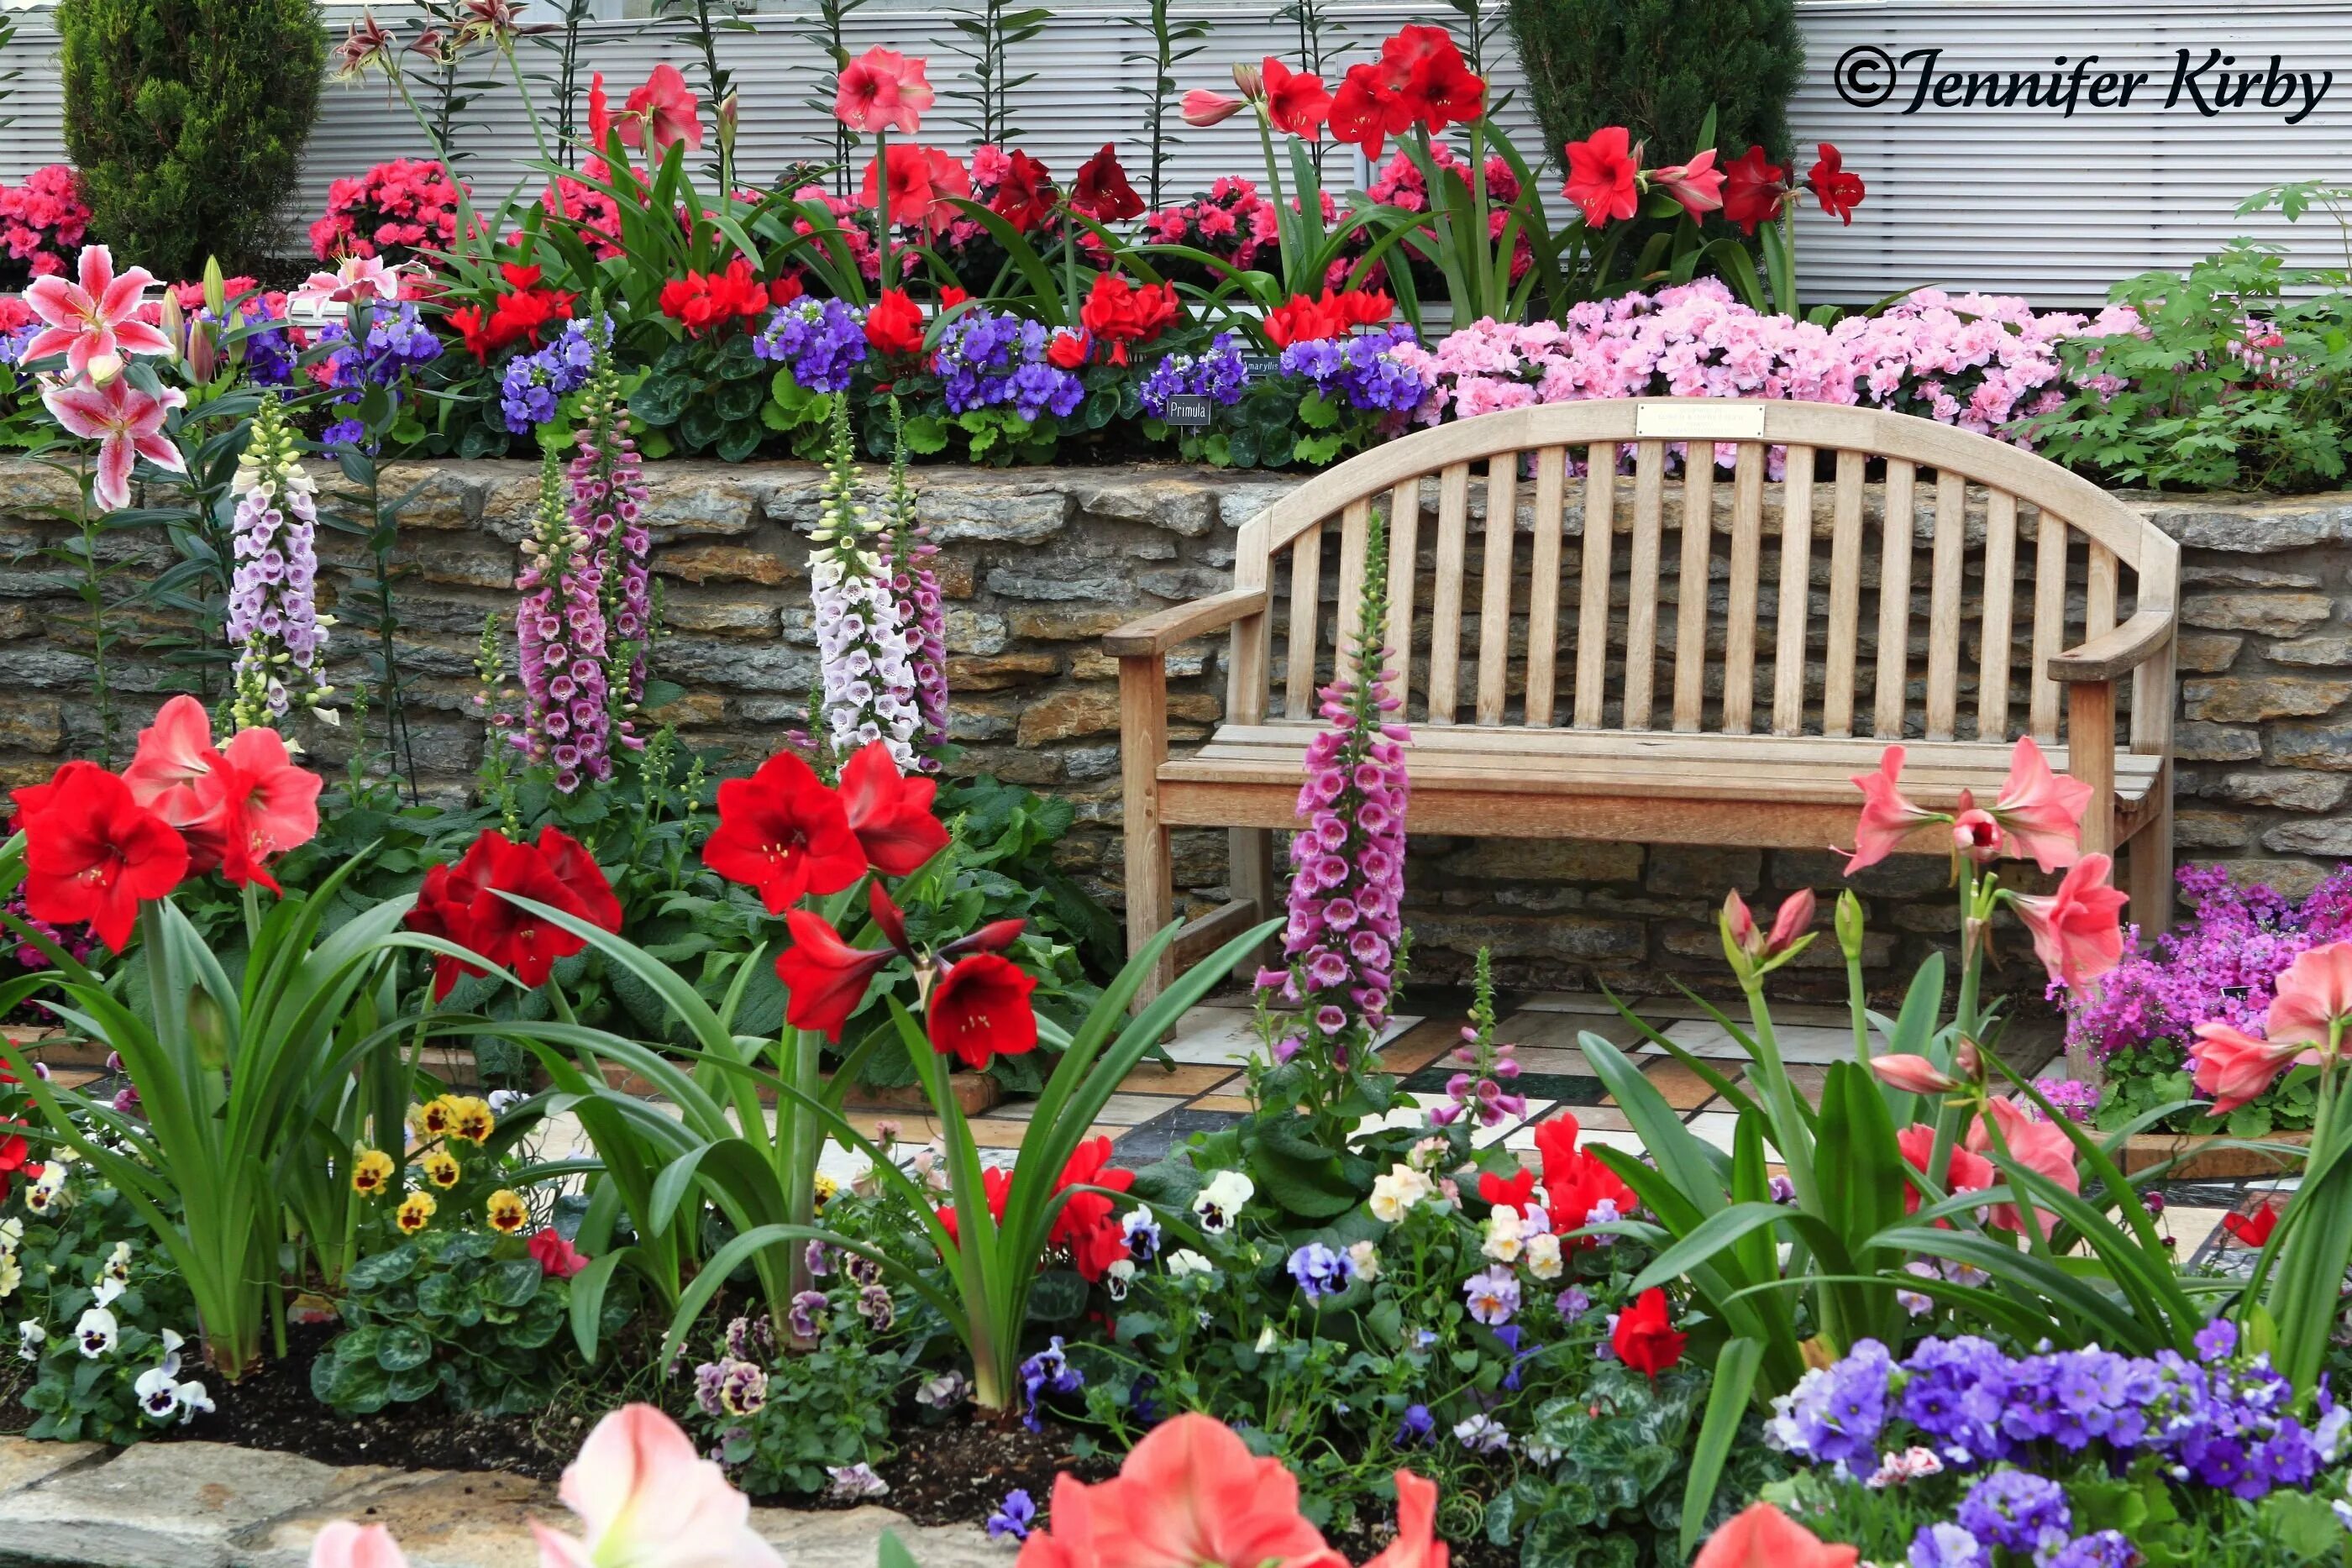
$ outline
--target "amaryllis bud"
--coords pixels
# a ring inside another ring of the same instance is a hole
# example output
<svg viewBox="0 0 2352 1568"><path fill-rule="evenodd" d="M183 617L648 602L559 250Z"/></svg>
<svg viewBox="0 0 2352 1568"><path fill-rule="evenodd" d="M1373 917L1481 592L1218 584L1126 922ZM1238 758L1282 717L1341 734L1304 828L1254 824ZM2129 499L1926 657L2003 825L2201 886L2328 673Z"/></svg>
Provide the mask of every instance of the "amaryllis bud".
<svg viewBox="0 0 2352 1568"><path fill-rule="evenodd" d="M1863 956L1865 923L1864 908L1858 896L1850 888L1841 891L1834 911L1833 926L1842 953L1849 963L1859 963Z"/></svg>
<svg viewBox="0 0 2352 1568"><path fill-rule="evenodd" d="M1955 1067L1965 1079L1974 1082L1982 1082L1987 1074L1982 1052L1977 1041L1963 1035L1955 1052Z"/></svg>
<svg viewBox="0 0 2352 1568"><path fill-rule="evenodd" d="M1906 1054L1891 1054L1874 1059L1870 1064L1873 1071L1885 1082L1898 1090L1926 1095L1947 1094L1959 1088L1959 1082L1939 1070L1925 1057Z"/></svg>
<svg viewBox="0 0 2352 1568"><path fill-rule="evenodd" d="M1767 942L1767 956L1776 955L1789 950L1810 927L1816 911L1816 894L1810 889L1802 889L1784 900L1780 905Z"/></svg>
<svg viewBox="0 0 2352 1568"><path fill-rule="evenodd" d="M1758 954L1759 946L1758 929L1749 908L1739 894L1735 890L1728 893L1723 908L1722 916L1727 939L1751 956Z"/></svg>
<svg viewBox="0 0 2352 1568"><path fill-rule="evenodd" d="M972 952L1000 952L1009 948L1024 931L1025 924L1022 919L1003 919L985 924L970 934L949 944L943 950L944 955L952 956ZM1287 981L1287 973L1281 973L1281 981Z"/></svg>
<svg viewBox="0 0 2352 1568"><path fill-rule="evenodd" d="M1263 75L1259 67L1244 62L1236 62L1232 68L1233 78L1244 99L1251 103L1262 101L1265 95Z"/></svg>
<svg viewBox="0 0 2352 1568"><path fill-rule="evenodd" d="M1225 97L1203 89L1195 89L1185 94L1181 106L1181 116L1187 125L1196 128L1205 128L1220 123L1240 110L1244 106L1241 99Z"/></svg>

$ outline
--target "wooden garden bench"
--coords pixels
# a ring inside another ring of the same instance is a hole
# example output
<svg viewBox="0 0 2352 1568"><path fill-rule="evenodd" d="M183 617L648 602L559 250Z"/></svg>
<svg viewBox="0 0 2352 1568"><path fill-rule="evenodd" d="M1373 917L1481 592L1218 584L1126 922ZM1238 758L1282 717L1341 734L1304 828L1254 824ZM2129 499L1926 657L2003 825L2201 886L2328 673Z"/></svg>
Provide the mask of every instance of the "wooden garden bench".
<svg viewBox="0 0 2352 1568"><path fill-rule="evenodd" d="M1389 517L1391 662L1407 696L1412 831L1453 835L1799 848L1850 843L1861 799L1849 776L1873 769L1888 742L1906 744L1905 791L1920 804L1948 809L1963 787L1990 801L2021 731L2095 792L2083 831L2087 850L2129 846L2132 915L2148 931L2163 927L2172 903L2169 765L2178 544L2089 482L2012 446L1915 417L1853 407L1777 401L1646 399L1577 402L1496 413L1406 434L1309 480L1239 530L1233 589L1136 620L1104 639L1120 667L1128 922L1137 946L1173 917L1170 829L1217 825L1232 829L1232 901L1182 934L1173 961L1186 963L1279 907L1272 831L1291 827L1318 685L1354 662L1352 625L1372 516ZM1226 718L1196 752L1170 758L1164 655L1177 645L1229 628ZM1714 442L1736 465L1678 464L1685 441ZM1947 854L1949 839L1929 827L1906 850ZM2127 739L2117 739L2118 683L2127 676ZM1786 481L1767 484L1772 448L1786 448ZM1620 478L1618 454L1632 445L1632 479Z"/></svg>

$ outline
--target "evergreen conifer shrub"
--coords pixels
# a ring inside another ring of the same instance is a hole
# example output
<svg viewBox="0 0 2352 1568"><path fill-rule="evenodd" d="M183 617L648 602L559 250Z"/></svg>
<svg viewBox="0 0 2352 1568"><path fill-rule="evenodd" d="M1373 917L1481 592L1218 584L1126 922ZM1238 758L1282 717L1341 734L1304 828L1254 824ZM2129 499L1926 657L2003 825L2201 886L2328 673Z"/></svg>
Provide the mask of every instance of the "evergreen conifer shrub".
<svg viewBox="0 0 2352 1568"><path fill-rule="evenodd" d="M1621 123L1647 146L1650 165L1679 163L1693 153L1710 107L1717 112L1716 145L1733 157L1750 143L1761 143L1776 162L1785 162L1791 147L1784 106L1801 76L1804 54L1792 0L1509 0L1509 18L1550 156L1603 126Z"/></svg>

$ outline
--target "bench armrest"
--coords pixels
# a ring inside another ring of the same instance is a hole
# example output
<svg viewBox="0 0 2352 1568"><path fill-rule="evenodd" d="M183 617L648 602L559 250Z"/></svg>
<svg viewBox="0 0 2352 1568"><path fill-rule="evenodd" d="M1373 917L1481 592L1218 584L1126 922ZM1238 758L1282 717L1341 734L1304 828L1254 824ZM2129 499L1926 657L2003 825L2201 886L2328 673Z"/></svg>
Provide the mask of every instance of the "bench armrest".
<svg viewBox="0 0 2352 1568"><path fill-rule="evenodd" d="M2175 612L2168 608L2141 610L2125 622L2075 648L2054 654L2048 660L2046 675L2053 681L2063 684L2112 681L2146 663L2170 641L2175 629Z"/></svg>
<svg viewBox="0 0 2352 1568"><path fill-rule="evenodd" d="M1121 658L1157 655L1200 635L1265 610L1268 597L1263 589L1235 589L1163 610L1125 624L1105 635L1103 643L1106 653Z"/></svg>

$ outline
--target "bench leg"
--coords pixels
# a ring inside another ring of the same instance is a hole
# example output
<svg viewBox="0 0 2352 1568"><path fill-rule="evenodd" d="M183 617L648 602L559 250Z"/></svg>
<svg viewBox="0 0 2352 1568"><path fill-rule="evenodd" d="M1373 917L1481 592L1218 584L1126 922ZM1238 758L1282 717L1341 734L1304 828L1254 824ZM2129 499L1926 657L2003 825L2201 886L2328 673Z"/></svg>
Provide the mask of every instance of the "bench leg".
<svg viewBox="0 0 2352 1568"><path fill-rule="evenodd" d="M2168 767L2156 780L2156 813L2130 842L2127 891L2130 896L2130 916L2138 927L2143 940L2149 942L2170 927L2177 901L2174 878L2173 813L2170 770Z"/></svg>
<svg viewBox="0 0 2352 1568"><path fill-rule="evenodd" d="M1121 752L1128 939L1130 955L1141 952L1174 915L1171 854L1169 835L1160 815L1157 773L1167 754L1166 677L1163 659L1155 654L1120 659ZM1172 977L1172 964L1164 958L1137 991L1133 1005L1138 1012L1157 998Z"/></svg>
<svg viewBox="0 0 2352 1568"><path fill-rule="evenodd" d="M1231 897L1252 904L1252 920L1263 920L1277 915L1283 907L1283 891L1276 880L1273 831L1263 828L1229 829L1229 879Z"/></svg>

